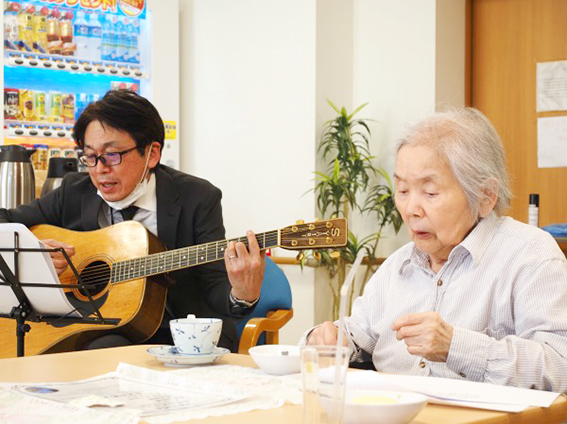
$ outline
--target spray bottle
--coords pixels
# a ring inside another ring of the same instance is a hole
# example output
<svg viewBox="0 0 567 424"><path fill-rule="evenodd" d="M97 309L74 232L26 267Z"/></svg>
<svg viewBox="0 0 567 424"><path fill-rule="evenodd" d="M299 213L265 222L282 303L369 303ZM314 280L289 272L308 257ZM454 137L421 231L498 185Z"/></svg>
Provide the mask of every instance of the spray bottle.
<svg viewBox="0 0 567 424"><path fill-rule="evenodd" d="M530 225L539 226L539 194L530 194L529 197L528 218L528 222Z"/></svg>

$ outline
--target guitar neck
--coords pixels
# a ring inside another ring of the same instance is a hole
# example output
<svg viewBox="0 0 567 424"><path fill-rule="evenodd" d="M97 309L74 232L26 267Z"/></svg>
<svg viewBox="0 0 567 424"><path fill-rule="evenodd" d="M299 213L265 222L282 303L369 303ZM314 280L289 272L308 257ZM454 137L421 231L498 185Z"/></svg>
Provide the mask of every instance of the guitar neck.
<svg viewBox="0 0 567 424"><path fill-rule="evenodd" d="M111 283L118 283L160 274L218 261L224 258L224 253L229 242L243 242L248 248L248 241L247 237L241 237L236 239L224 240L186 247L154 254L147 256L114 263L111 268ZM274 230L268 232L256 234L256 238L261 250L280 246L280 230Z"/></svg>

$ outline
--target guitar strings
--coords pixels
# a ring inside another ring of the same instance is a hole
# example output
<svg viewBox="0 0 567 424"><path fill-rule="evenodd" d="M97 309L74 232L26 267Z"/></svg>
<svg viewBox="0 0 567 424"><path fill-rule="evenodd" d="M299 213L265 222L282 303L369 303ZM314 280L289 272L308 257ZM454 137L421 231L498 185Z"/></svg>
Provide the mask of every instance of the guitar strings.
<svg viewBox="0 0 567 424"><path fill-rule="evenodd" d="M177 268L172 268L174 263L180 264L181 260L179 256L181 251L186 251L188 252L186 261L196 260L199 255L199 250L202 250L207 260L210 248L214 245L218 248L214 259L201 262L198 261L190 265L194 266L217 261L224 259L218 255L219 247L225 248L230 241L243 242L248 248L248 242L247 238L234 239L207 243L203 245L191 246L153 254L145 257L131 259L114 263L110 265L106 263L88 268L85 268L82 272L86 275L80 275L84 285L91 287L110 283L114 284L129 281L180 269L188 268L188 266L180 266ZM120 272L113 272L121 266L129 267L138 261L138 267L141 262L147 262L158 257L158 263L163 265L169 271L157 272L117 281L112 281L113 277L119 276ZM278 234L278 230L272 232L257 234L256 237L259 243L264 245L261 249L265 249L268 244L272 247L277 246ZM73 274L60 280L62 284L77 284L77 279ZM159 256L165 257L165 261L159 262ZM173 256L177 254L177 259ZM262 240L258 240L261 236Z"/></svg>
<svg viewBox="0 0 567 424"><path fill-rule="evenodd" d="M179 248L172 251L159 252L148 256L116 262L110 264L106 263L88 268L83 269L82 273L88 272L88 275L81 275L82 281L90 286L105 284L110 282L114 284L134 280L148 276L157 275L194 266L217 261L222 259L218 254L218 250L219 246L224 249L230 241L238 242L242 242L248 247L248 241L246 237L242 237L237 239L232 239L206 243L201 245ZM150 260L150 269L152 266L153 259L157 259L158 266L161 263L167 270L141 275L131 278L124 276L125 278L118 281L112 281L113 276L122 278L122 271L128 271L127 268L133 266L137 260L139 266L142 262L146 263ZM257 234L256 237L263 250L269 247L277 247L278 236L281 230L273 230L273 231ZM69 275L59 281L68 284L77 284L77 278L73 275ZM172 268L172 265L176 260L179 265L182 259L187 261L187 265L193 258L197 261L189 266L185 265ZM217 252L214 259L208 261L209 249L212 245L216 246ZM201 250L206 260L202 261L197 260L199 254L197 250ZM181 258L181 251L187 252L187 257ZM317 225L324 224L324 220ZM177 259L173 256L177 254ZM122 267L125 269L118 269Z"/></svg>
<svg viewBox="0 0 567 424"><path fill-rule="evenodd" d="M123 261L113 263L114 269L118 266L128 264L128 262L149 262L159 256L165 257L166 261L159 261L160 264L165 264L169 268L174 261L180 262L180 258L174 258L175 255L181 255L180 251L189 251L189 256L187 260L196 259L197 255L197 251L199 247L204 250L206 255L208 254L210 249L202 247L203 245L197 246L190 246L183 248L176 249L172 251L166 251L153 254L145 257L135 258ZM109 264L103 264L101 265L88 268L88 273L92 276L97 274L91 271L98 270L105 274L109 268ZM204 245L209 247L212 245L217 244L222 247L226 247L227 241L222 242L214 242ZM216 258L209 262L222 259L222 257ZM266 239L272 241L278 239L269 238ZM197 262L193 265L201 264L201 262ZM228 240L231 241L243 241L241 240ZM157 272L154 274L159 274L163 272ZM183 266L179 268L187 268Z"/></svg>
<svg viewBox="0 0 567 424"><path fill-rule="evenodd" d="M147 273L142 273L137 276L135 271L132 277L124 275L125 279L119 278L119 281L113 281L114 277L121 277L119 269L117 273L115 271L117 266L123 265L126 262L133 262L137 259L115 263L113 268L107 264L94 267L88 268L86 274L84 270L81 276L84 284L90 287L107 284L108 282L115 284L129 281L149 276L162 274L168 272L191 267L182 265L174 268L174 264L180 264L180 261L172 257L168 257L166 260L161 262L167 271L159 271ZM65 284L76 284L77 280L75 276L74 275L61 279L60 281ZM195 262L191 263L191 266L195 266L222 260L224 258L222 257L200 262ZM137 270L139 274L139 269Z"/></svg>
<svg viewBox="0 0 567 424"><path fill-rule="evenodd" d="M115 270L117 266L126 265L124 266L137 265L133 262L147 262L158 256L162 256L165 257L165 261L159 261L159 264L164 264L167 268L171 268L172 264L177 262L179 265L182 258L178 257L176 259L175 255L181 255L180 251L185 250L189 250L189 255L185 261L190 262L197 259L197 246L189 246L189 247L177 249L173 251L157 253L146 257L138 258L134 258L129 260L113 263ZM90 277L96 276L106 275L110 266L107 264L97 266L86 269ZM191 265L198 265L223 259L217 254L214 259L201 262L197 261ZM277 241L277 237L269 237L265 240L272 242ZM208 256L210 249L206 249L199 245L204 251L205 256ZM172 270L187 268L187 266L182 265ZM164 272L154 272L153 275L160 274ZM223 242L215 242L208 244L211 245ZM228 242L224 241L223 246L224 248ZM98 274L92 270L99 270ZM237 240L228 240L232 242ZM195 253L194 256L190 254Z"/></svg>

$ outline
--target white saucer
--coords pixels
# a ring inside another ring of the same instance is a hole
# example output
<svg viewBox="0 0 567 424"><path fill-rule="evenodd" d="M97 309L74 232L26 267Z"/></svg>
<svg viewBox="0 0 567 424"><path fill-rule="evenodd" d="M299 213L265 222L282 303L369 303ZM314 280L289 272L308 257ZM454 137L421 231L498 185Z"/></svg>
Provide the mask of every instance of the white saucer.
<svg viewBox="0 0 567 424"><path fill-rule="evenodd" d="M174 346L163 345L165 346L147 348L147 352L155 357L159 361L169 364L184 365L195 365L212 363L228 353L230 353L229 349L217 347L211 354L180 354Z"/></svg>

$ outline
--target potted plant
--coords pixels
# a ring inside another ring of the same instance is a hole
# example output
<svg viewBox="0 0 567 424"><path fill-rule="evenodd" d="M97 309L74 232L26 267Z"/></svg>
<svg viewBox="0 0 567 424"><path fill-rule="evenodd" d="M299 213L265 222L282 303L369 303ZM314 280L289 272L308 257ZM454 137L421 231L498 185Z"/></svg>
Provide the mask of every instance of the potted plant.
<svg viewBox="0 0 567 424"><path fill-rule="evenodd" d="M363 119L355 119L355 115L367 104L364 104L349 114L344 107L340 109L328 101L337 114L335 118L325 123L318 147L318 153L323 160L326 168L324 172L316 172L316 184L314 189L318 207L323 217L345 217L351 225L351 213L358 213L365 217L376 220L376 232L362 236L357 235L350 224L347 246L334 252L326 250L313 250L300 257L303 265L308 257L313 257L318 264L327 268L333 300L332 319L338 319L340 296L340 291L346 277L347 265L352 264L361 250L366 251L366 272L361 284L351 292L349 310L355 295L361 295L365 283L379 265L376 256L376 250L383 230L387 225L392 225L397 235L402 223L402 219L394 204L392 181L385 170L373 164L374 157L369 152L370 129Z"/></svg>

